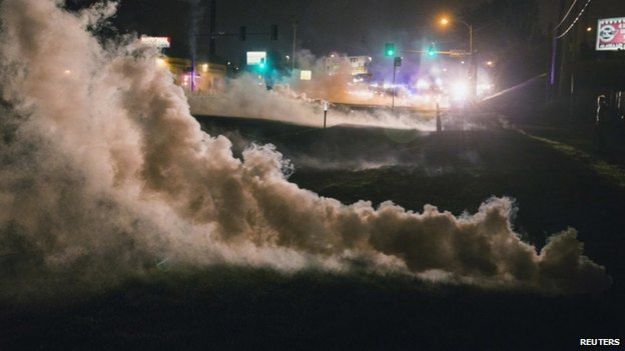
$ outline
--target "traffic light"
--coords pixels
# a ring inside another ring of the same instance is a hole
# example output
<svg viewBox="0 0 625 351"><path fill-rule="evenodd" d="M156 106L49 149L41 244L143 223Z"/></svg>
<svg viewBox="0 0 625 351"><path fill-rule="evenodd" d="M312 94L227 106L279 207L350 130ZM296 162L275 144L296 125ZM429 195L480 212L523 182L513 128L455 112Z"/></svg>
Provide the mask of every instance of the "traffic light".
<svg viewBox="0 0 625 351"><path fill-rule="evenodd" d="M241 26L240 29L239 33L239 37L241 41L245 41L246 40L247 32L247 27L245 26Z"/></svg>
<svg viewBox="0 0 625 351"><path fill-rule="evenodd" d="M402 58L400 57L395 57L394 62L394 66L396 67L400 67L402 64Z"/></svg>
<svg viewBox="0 0 625 351"><path fill-rule="evenodd" d="M435 57L438 53L438 52L434 43L430 44L430 45L427 50L427 55L431 57Z"/></svg>
<svg viewBox="0 0 625 351"><path fill-rule="evenodd" d="M267 64L266 63L265 58L261 58L260 62L258 66L260 72L264 72L266 68Z"/></svg>
<svg viewBox="0 0 625 351"><path fill-rule="evenodd" d="M271 37L270 39L274 41L278 40L278 26L276 25L271 25Z"/></svg>
<svg viewBox="0 0 625 351"><path fill-rule="evenodd" d="M386 43L385 46L385 56L390 57L391 57L395 56L396 52L396 48L394 43Z"/></svg>

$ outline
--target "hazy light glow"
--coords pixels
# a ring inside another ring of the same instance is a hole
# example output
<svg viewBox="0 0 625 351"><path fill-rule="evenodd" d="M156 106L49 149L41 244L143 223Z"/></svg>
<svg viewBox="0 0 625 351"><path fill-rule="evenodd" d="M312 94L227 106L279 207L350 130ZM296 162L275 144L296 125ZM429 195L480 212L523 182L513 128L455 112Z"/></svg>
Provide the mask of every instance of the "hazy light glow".
<svg viewBox="0 0 625 351"><path fill-rule="evenodd" d="M469 92L469 86L467 82L465 81L456 81L458 82L454 82L451 86L451 98L455 101L464 101L468 98Z"/></svg>
<svg viewBox="0 0 625 351"><path fill-rule="evenodd" d="M161 58L156 58L156 65L159 67L163 68L167 66L167 61L166 63L165 59Z"/></svg>
<svg viewBox="0 0 625 351"><path fill-rule="evenodd" d="M420 79L417 81L416 88L420 90L425 90L430 89L431 85L427 80L423 79Z"/></svg>

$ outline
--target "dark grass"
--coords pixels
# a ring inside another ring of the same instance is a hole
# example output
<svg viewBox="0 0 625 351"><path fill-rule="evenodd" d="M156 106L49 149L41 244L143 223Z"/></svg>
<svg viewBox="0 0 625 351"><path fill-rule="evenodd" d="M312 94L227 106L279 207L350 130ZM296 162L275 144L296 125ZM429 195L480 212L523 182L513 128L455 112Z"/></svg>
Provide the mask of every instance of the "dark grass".
<svg viewBox="0 0 625 351"><path fill-rule="evenodd" d="M267 349L527 349L576 349L577 337L618 335L623 309L614 309L615 302L606 294L578 297L550 297L527 293L495 292L457 286L430 285L404 277L365 274L339 275L310 271L287 275L270 270L229 267L214 267L203 270L154 273L128 282L110 292L57 305L46 304L39 308L14 308L2 316L3 348L45 349Z"/></svg>
<svg viewBox="0 0 625 351"><path fill-rule="evenodd" d="M208 117L199 119L211 134L235 131L247 141L275 144L297 166L291 180L303 187L348 203L365 198L377 204L390 199L410 210L419 210L428 202L457 214L467 210L473 213L482 201L492 196L514 196L520 208L514 224L525 240L542 247L547 235L571 226L578 229L591 259L605 265L616 282L610 291L594 295L570 296L545 296L530 292L486 291L466 286L434 285L401 276L381 276L362 272L345 275L308 271L289 275L266 269L238 267L216 267L155 271L95 293L57 295L54 299L16 305L9 302L0 303L0 349L220 349L273 350L279 349L342 350L421 350L436 349L459 350L578 350L579 338L625 337L625 320L623 256L624 195L622 190L587 167L565 157L556 150L513 131L498 130L463 132L451 131L436 135L407 131L341 127L324 130L271 122ZM351 166L361 161L376 162L392 159L384 168L356 169ZM342 164L346 167L315 168L300 161L312 158L328 164Z"/></svg>

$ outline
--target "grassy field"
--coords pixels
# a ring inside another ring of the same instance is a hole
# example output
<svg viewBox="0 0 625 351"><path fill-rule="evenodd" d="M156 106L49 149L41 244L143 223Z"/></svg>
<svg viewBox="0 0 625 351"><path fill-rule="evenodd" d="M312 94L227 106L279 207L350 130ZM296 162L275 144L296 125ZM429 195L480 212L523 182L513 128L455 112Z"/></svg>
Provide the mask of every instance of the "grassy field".
<svg viewBox="0 0 625 351"><path fill-rule="evenodd" d="M571 296L542 296L521 292L485 291L471 287L432 285L404 277L365 274L339 275L310 271L287 275L264 269L224 267L157 272L136 278L101 293L53 304L46 302L12 306L5 303L0 316L0 349L256 349L338 349L399 349L564 350L579 349L579 338L621 338L625 337L624 266L625 192L611 179L557 149L512 130L500 129L443 132L438 134L356 127L337 127L324 130L279 123L228 118L201 117L203 128L212 134L226 134L233 140L237 154L250 143L273 143L296 167L290 179L300 186L347 203L367 198L377 204L388 199L408 209L419 211L428 203L457 214L475 211L481 202L492 196L515 197L519 209L514 226L525 240L541 247L547 236L571 226L579 230L587 255L607 268L615 283L610 291L595 295Z"/></svg>

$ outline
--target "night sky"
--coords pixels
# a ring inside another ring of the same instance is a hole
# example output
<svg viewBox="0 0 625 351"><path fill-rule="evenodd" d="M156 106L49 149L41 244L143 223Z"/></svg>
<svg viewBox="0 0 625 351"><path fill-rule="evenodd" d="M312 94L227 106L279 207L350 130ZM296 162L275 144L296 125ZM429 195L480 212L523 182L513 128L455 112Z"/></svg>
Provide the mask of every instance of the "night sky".
<svg viewBox="0 0 625 351"><path fill-rule="evenodd" d="M423 38L439 42L444 45L454 42L467 42L463 30L455 33L443 33L435 28L434 23L437 14L444 12L460 13L484 1L450 0L443 1L427 0L418 1L412 0L289 0L217 0L217 30L236 35L217 39L217 55L229 60L236 60L244 51L260 49L274 49L287 53L291 52L292 40L292 19L298 20L298 48L308 49L318 57L333 51L354 55L380 55L385 42L396 42L401 49L419 49ZM174 56L190 56L190 39L195 15L198 57L203 58L207 53L208 14L209 0L122 0L114 25L124 32L137 32L143 34L169 36L173 38L173 46L169 53ZM237 36L240 26L247 26L249 33L268 32L271 24L279 25L279 41L270 41L268 36L249 36L247 41L241 42ZM544 16L549 16L551 7L544 5ZM557 0L547 0L543 4L551 4Z"/></svg>

